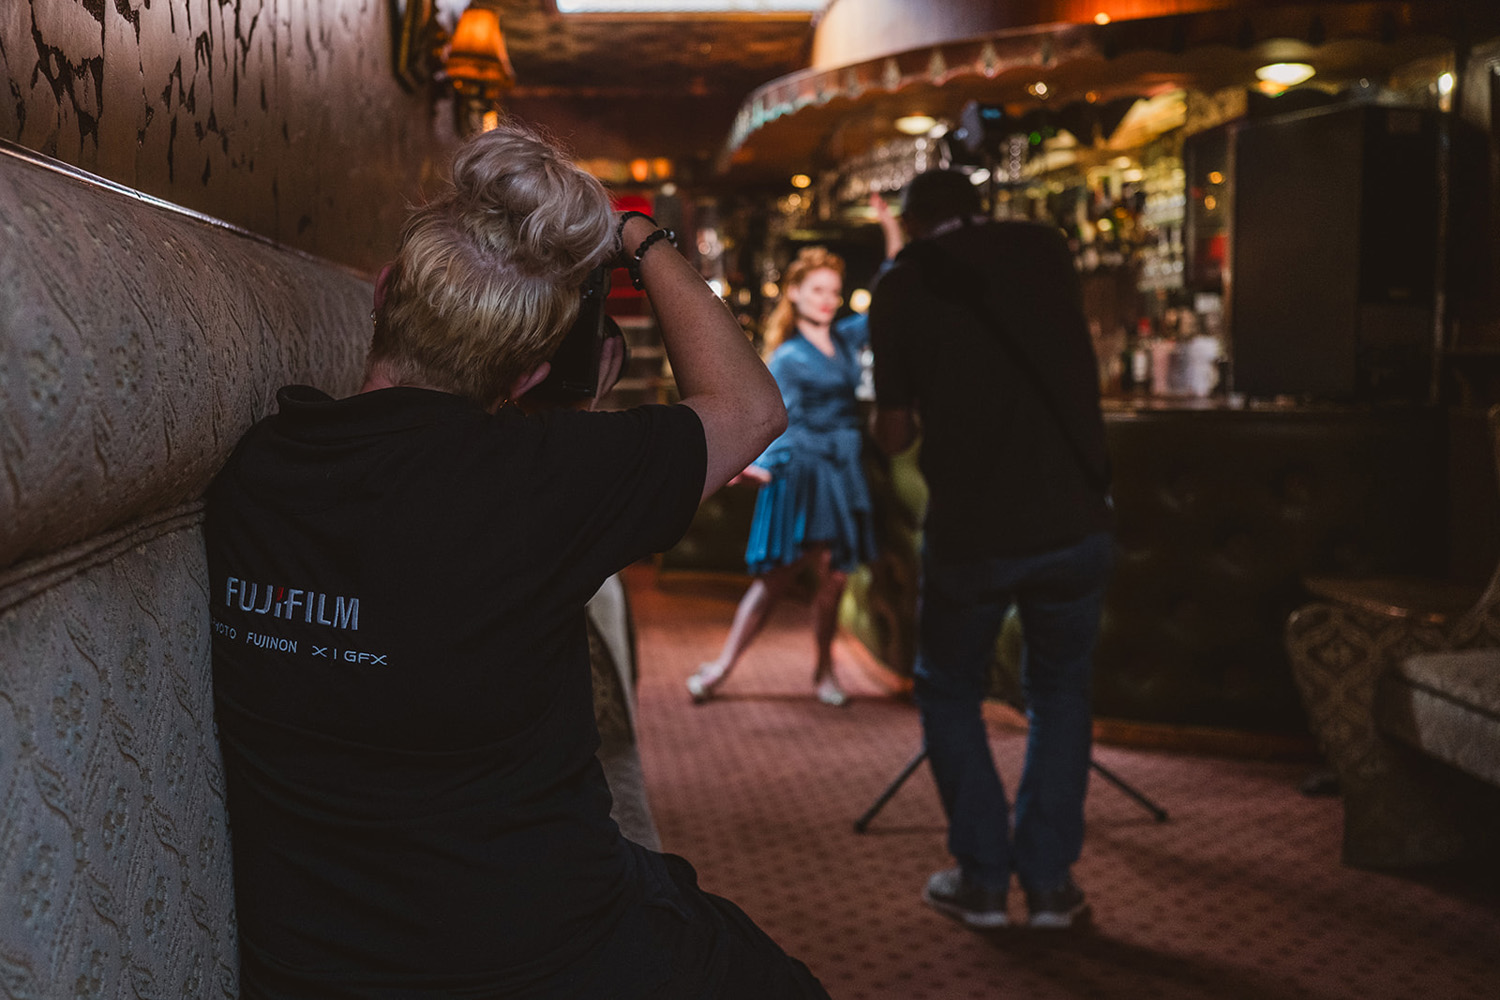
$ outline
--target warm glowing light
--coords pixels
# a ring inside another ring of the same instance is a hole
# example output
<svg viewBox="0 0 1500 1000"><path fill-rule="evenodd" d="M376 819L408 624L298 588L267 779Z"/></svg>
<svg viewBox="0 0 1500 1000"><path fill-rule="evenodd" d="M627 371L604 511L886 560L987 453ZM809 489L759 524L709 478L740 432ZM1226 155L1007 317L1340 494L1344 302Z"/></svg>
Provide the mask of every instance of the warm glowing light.
<svg viewBox="0 0 1500 1000"><path fill-rule="evenodd" d="M767 281L763 283L761 291L764 298L771 299L777 298L779 294L779 288L775 281Z"/></svg>
<svg viewBox="0 0 1500 1000"><path fill-rule="evenodd" d="M969 178L970 182L976 186L982 185L990 179L992 173L986 168L980 168L970 173Z"/></svg>
<svg viewBox="0 0 1500 1000"><path fill-rule="evenodd" d="M1447 96L1451 94L1455 85L1455 80L1454 75L1450 72L1445 72L1437 79L1437 86L1439 94L1443 96Z"/></svg>
<svg viewBox="0 0 1500 1000"><path fill-rule="evenodd" d="M658 157L651 160L651 168L653 176L659 179L669 178L673 172L673 164L670 158Z"/></svg>
<svg viewBox="0 0 1500 1000"><path fill-rule="evenodd" d="M903 116L896 119L893 124L896 129L904 134L915 136L926 135L937 123L936 119L929 115L919 113Z"/></svg>
<svg viewBox="0 0 1500 1000"><path fill-rule="evenodd" d="M790 182L794 188L803 189L807 188L812 184L812 179L808 175L799 173L792 176Z"/></svg>
<svg viewBox="0 0 1500 1000"><path fill-rule="evenodd" d="M723 298L727 290L726 284L722 279L716 278L711 278L707 283L716 296Z"/></svg>
<svg viewBox="0 0 1500 1000"><path fill-rule="evenodd" d="M1284 87L1295 86L1313 77L1316 72L1312 66L1304 63L1275 63L1259 67L1255 72L1259 80Z"/></svg>
<svg viewBox="0 0 1500 1000"><path fill-rule="evenodd" d="M1110 23L1111 19L1110 15L1105 12L1099 12L1094 17L1094 22L1099 25L1105 25Z"/></svg>
<svg viewBox="0 0 1500 1000"><path fill-rule="evenodd" d="M1089 104L1097 103L1100 96L1098 92L1090 90L1085 95L1085 99Z"/></svg>
<svg viewBox="0 0 1500 1000"><path fill-rule="evenodd" d="M869 290L865 288L857 288L849 295L849 305L851 309L857 313L863 314L868 310L871 300L871 294Z"/></svg>
<svg viewBox="0 0 1500 1000"><path fill-rule="evenodd" d="M1205 209L1212 211L1216 209L1218 205L1217 197L1209 195L1204 198L1204 205Z"/></svg>
<svg viewBox="0 0 1500 1000"><path fill-rule="evenodd" d="M637 182L645 182L650 176L650 165L649 161L643 158L638 158L630 162L629 167L630 176Z"/></svg>
<svg viewBox="0 0 1500 1000"><path fill-rule="evenodd" d="M1113 229L1113 221L1107 217L1103 217L1098 219L1096 225L1099 230L1107 232Z"/></svg>
<svg viewBox="0 0 1500 1000"><path fill-rule="evenodd" d="M491 131L499 127L500 121L500 113L496 110L489 110L484 112L481 121L481 130L486 132Z"/></svg>
<svg viewBox="0 0 1500 1000"><path fill-rule="evenodd" d="M1028 87L1028 91L1035 96L1041 98L1045 98L1049 92L1049 87L1044 81L1038 81Z"/></svg>
<svg viewBox="0 0 1500 1000"><path fill-rule="evenodd" d="M1224 175L1219 171L1212 171L1208 176L1209 182L1216 185L1218 184L1222 184L1224 180Z"/></svg>
<svg viewBox="0 0 1500 1000"><path fill-rule="evenodd" d="M470 7L460 17L444 53L444 69L448 77L458 89L505 90L514 85L515 80L497 13L490 8Z"/></svg>

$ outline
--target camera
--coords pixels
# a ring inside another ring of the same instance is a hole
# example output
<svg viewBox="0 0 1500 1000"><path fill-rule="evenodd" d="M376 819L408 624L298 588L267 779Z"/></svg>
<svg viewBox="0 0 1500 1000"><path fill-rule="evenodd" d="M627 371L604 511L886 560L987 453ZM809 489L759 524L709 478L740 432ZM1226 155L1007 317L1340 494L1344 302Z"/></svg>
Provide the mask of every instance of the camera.
<svg viewBox="0 0 1500 1000"><path fill-rule="evenodd" d="M606 265L592 270L583 283L578 315L551 359L551 370L547 377L537 388L540 396L578 400L593 397L597 389L603 342L607 337L623 335L620 327L605 313L605 303L610 287L610 270Z"/></svg>

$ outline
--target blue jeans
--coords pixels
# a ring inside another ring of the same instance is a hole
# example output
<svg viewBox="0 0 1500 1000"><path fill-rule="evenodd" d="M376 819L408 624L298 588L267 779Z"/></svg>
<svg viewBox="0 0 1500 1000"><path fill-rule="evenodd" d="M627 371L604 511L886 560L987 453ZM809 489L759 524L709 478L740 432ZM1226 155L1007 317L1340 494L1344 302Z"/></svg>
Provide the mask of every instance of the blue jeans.
<svg viewBox="0 0 1500 1000"><path fill-rule="evenodd" d="M1062 886L1081 851L1084 832L1083 805L1089 772L1091 740L1090 683L1103 597L1112 562L1112 536L1103 531L1062 549L1031 556L956 559L924 549L915 688L929 761L949 822L948 848L970 881L989 888L1005 888L1014 872L1024 889L1047 890ZM1025 763L1016 800L1013 835L1004 786L994 764L981 711L999 633L1010 606L1016 606L1024 633L1022 684L1029 724Z"/></svg>

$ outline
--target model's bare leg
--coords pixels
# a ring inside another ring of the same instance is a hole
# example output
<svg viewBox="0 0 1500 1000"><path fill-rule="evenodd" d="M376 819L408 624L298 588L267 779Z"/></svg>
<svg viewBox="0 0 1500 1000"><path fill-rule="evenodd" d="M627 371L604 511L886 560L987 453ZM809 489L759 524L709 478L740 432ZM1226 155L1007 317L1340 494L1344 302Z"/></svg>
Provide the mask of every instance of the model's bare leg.
<svg viewBox="0 0 1500 1000"><path fill-rule="evenodd" d="M814 552L815 566L818 572L818 586L813 601L816 663L813 681L818 699L824 703L836 707L846 705L849 699L837 681L833 668L832 645L837 629L837 615L848 574L831 568L831 553L825 546Z"/></svg>
<svg viewBox="0 0 1500 1000"><path fill-rule="evenodd" d="M697 672L688 678L687 687L694 700L701 702L711 697L713 689L727 677L744 651L763 628L771 612L793 582L803 560L776 568L754 579L737 607L729 633L719 655L714 659L701 664Z"/></svg>

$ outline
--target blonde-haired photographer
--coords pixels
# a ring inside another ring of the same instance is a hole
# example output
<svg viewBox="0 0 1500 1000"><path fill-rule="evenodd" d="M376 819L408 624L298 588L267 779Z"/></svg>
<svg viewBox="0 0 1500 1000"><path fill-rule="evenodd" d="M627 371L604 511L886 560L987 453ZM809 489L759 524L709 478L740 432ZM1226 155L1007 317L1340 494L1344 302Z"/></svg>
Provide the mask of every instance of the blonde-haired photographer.
<svg viewBox="0 0 1500 1000"><path fill-rule="evenodd" d="M689 863L624 840L610 816L610 795L599 762L584 606L611 574L680 538L702 497L720 487L783 430L786 416L775 383L724 306L673 247L671 234L640 213L613 214L605 190L547 141L518 128L478 135L456 154L451 185L411 215L394 260L376 282L375 329L363 390L342 400L305 385L281 389L278 410L247 433L209 491L206 533L214 623L215 696L232 821L243 996L257 998L404 997L823 998L823 988L730 902L700 891ZM602 413L581 407L515 405L547 377L553 355L574 322L590 271L622 264L651 299L683 402Z"/></svg>

